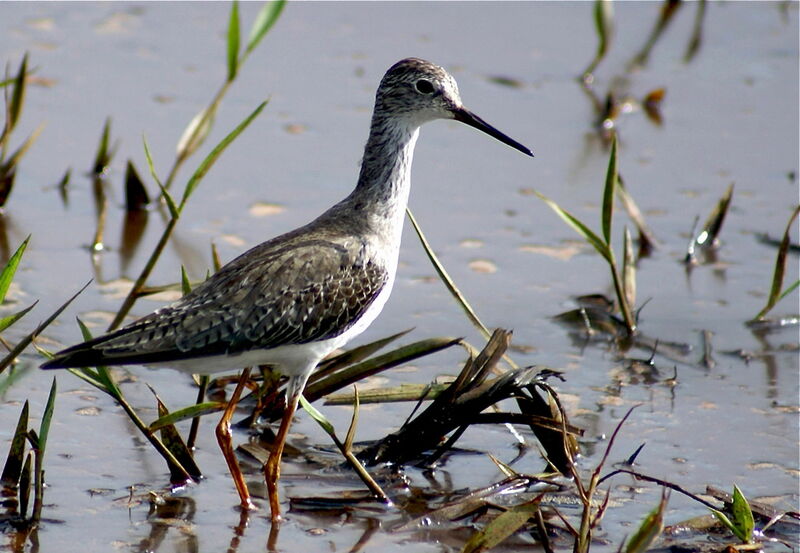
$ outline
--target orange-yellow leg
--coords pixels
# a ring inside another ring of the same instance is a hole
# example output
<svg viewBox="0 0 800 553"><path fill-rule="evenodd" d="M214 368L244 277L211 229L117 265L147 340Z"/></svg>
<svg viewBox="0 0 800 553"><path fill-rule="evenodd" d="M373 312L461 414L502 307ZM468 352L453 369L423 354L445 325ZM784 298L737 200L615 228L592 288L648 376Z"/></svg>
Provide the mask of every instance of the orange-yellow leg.
<svg viewBox="0 0 800 553"><path fill-rule="evenodd" d="M242 373L237 383L237 385L224 411L221 419L216 428L216 434L219 445L228 466L231 475L240 498L242 510L255 510L257 509L251 500L249 492L244 478L241 471L232 446L232 439L230 429L230 422L240 397L245 384L249 377L250 373L250 368L245 368Z"/></svg>
<svg viewBox="0 0 800 553"><path fill-rule="evenodd" d="M280 464L282 455L290 426L298 405L300 397L308 377L309 371L301 376L291 377L286 390L286 408L282 417L280 426L267 462L264 466L264 471L268 492L272 521L277 522L281 520L278 486L278 482L280 475Z"/></svg>

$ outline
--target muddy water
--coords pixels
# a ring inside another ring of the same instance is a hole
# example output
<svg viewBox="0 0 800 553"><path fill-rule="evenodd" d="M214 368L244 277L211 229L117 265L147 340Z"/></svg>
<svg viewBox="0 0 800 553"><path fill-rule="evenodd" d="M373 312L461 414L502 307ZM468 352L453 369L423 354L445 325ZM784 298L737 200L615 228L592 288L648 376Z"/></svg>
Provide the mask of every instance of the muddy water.
<svg viewBox="0 0 800 553"><path fill-rule="evenodd" d="M437 122L423 129L415 158L412 208L446 267L487 325L514 328L515 361L564 369L567 381L557 386L576 423L587 429L585 466L592 466L620 418L631 405L640 404L621 434L610 458L621 461L644 441L638 469L702 492L709 483L729 490L735 481L749 497L771 497L779 508L798 508L798 328L757 335L742 324L760 310L769 287L776 249L758 241L759 232L779 237L798 198L798 5L742 3L708 5L700 51L690 64L682 61L695 19L694 6L683 6L641 70L626 74L625 67L654 26L658 4L617 4L614 47L597 72L596 90L602 94L617 76L627 75L626 91L636 100L664 86L663 126L652 124L639 109L620 118L620 166L626 182L661 244L638 268L641 331L650 337L693 345L693 352L679 359L656 357L660 376L652 383L624 372L624 362L604 344L575 339L549 317L573 307L573 295L612 291L603 263L530 192L534 187L595 225L607 155L592 126L595 111L574 77L587 65L596 47L590 5L522 3L292 4L247 64L219 110L213 143L267 97L271 101L262 115L222 157L192 199L151 284L176 282L181 264L198 280L211 265L211 242L226 261L250 245L305 222L348 192L356 176L375 86L388 65L405 56L420 56L444 65L457 77L466 106L535 151L533 161L456 123ZM164 227L159 213L150 213L138 243L125 234L122 181L128 157L147 175L140 137L146 135L160 173L168 171L181 130L208 101L225 76L224 38L228 9L226 4L5 4L0 5L0 53L14 68L27 50L39 83L30 88L16 142L42 122L46 128L19 168L15 188L0 222L0 251L5 259L29 233L33 236L4 313L39 300L37 309L3 335L14 343L91 277L94 282L45 334L43 347L78 341L77 315L100 330L119 306L129 280L135 278ZM58 374L59 393L48 452L45 522L35 537L40 551L218 551L234 543L240 551L263 551L270 527L262 509L241 529L235 496L208 422L203 426L197 458L208 479L183 493L179 512L154 518L137 499L168 482L163 464L111 400L67 374ZM465 336L473 344L481 340L439 282L412 233L406 229L396 290L383 314L358 343L414 327L406 341L439 335ZM293 513L276 538L280 551L347 551L374 530L362 550L456 551L468 534L448 536L385 532L405 517L392 511L346 518ZM91 182L86 176L106 116L118 149L110 173L106 250L93 257L87 250L96 226ZM716 261L687 271L681 263L695 216L702 220L732 181L736 190ZM155 418L148 382L172 408L191 403L195 393L190 379L173 371L121 373L126 393L148 421ZM657 501L659 490L620 478L611 488L621 504L606 517L603 532L610 552ZM299 497L359 488L350 473L319 472L296 457L283 468L282 496ZM1 398L0 431L8 442L22 401L29 398L33 415L41 413L52 376L31 368ZM454 456L434 476L445 490L484 486L502 477L487 456ZM453 350L385 374L381 383L420 382L457 371L463 355ZM518 453L511 435L499 428L479 427L467 431L459 445L510 460ZM402 423L411 406L365 407L357 438L378 438ZM327 446L328 439L301 413L293 429L294 444ZM673 493L667 515L668 524L705 512L701 507ZM710 330L716 363L711 369L701 364L701 331ZM537 472L543 463L533 450L514 466L520 471ZM349 408L323 407L339 429L347 426ZM776 307L777 314L798 313L797 291ZM73 168L66 203L55 186L67 168ZM139 301L133 314L144 315L165 299ZM258 6L244 3L241 16L248 29ZM410 483L429 489L432 483L412 469ZM41 361L31 350L21 358L21 370ZM790 258L787 283L798 278L797 256ZM614 239L620 244L625 217L620 213ZM749 364L729 351L753 352ZM677 386L664 385L677 368ZM514 86L499 85L495 77L510 78Z"/></svg>

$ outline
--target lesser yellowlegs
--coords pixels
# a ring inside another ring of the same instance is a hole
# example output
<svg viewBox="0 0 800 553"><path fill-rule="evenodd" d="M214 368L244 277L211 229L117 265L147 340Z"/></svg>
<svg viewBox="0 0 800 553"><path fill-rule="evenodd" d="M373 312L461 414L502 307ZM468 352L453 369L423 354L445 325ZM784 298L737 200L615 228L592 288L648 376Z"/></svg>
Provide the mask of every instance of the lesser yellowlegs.
<svg viewBox="0 0 800 553"><path fill-rule="evenodd" d="M472 126L532 157L531 151L463 108L455 79L440 67L421 59L409 58L396 63L386 72L377 91L375 106L358 182L352 193L309 224L262 243L230 262L185 297L119 330L64 350L42 365L43 369L134 364L165 366L200 375L255 365L271 365L287 376L286 405L274 447L264 467L273 521L281 517L277 486L284 443L303 388L320 360L366 329L383 308L393 286L410 183L412 157L421 124L437 119L454 119ZM216 432L244 508L253 506L232 449L228 424L246 376L241 378Z"/></svg>

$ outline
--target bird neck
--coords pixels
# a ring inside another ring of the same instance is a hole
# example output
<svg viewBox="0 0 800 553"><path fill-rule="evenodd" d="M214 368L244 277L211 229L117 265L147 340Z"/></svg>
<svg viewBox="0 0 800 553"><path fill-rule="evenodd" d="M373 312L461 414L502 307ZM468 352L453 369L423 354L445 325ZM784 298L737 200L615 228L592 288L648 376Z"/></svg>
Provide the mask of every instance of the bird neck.
<svg viewBox="0 0 800 553"><path fill-rule="evenodd" d="M377 108L372 120L369 137L366 145L357 186L348 199L356 209L365 216L370 227L383 233L391 240L399 240L410 190L410 177L413 154L419 131L419 124L402 117L389 116Z"/></svg>

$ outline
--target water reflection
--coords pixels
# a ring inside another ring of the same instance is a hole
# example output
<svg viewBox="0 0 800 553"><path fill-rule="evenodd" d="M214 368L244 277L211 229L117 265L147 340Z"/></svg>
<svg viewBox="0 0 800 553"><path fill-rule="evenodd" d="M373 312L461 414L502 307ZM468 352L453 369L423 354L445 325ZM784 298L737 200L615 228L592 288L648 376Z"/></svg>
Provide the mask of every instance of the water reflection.
<svg viewBox="0 0 800 553"><path fill-rule="evenodd" d="M2 259L3 263L7 262L11 254L9 247L8 241L7 230L6 225L7 217L5 213L0 212L0 259Z"/></svg>
<svg viewBox="0 0 800 553"><path fill-rule="evenodd" d="M106 180L100 175L94 175L92 178L92 189L96 220L96 224L95 233L90 246L92 252L100 251L104 249L104 245L103 240L108 208L108 200L105 191L107 184Z"/></svg>
<svg viewBox="0 0 800 553"><path fill-rule="evenodd" d="M194 500L189 497L167 497L151 492L150 497L150 509L146 520L150 525L150 533L136 546L136 551L143 553L158 551L170 531L175 529L179 534L181 539L175 540L175 551L182 553L197 553L199 549L198 539L193 527L193 521L196 514L196 506Z"/></svg>
<svg viewBox="0 0 800 553"><path fill-rule="evenodd" d="M147 225L149 215L146 210L138 210L134 211L127 211L123 218L123 223L121 235L121 242L119 247L120 277L128 277L127 273L130 263L136 252Z"/></svg>

